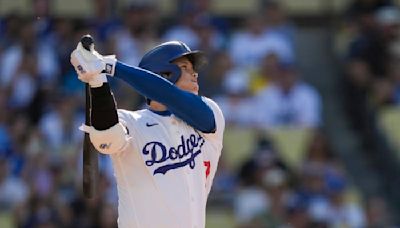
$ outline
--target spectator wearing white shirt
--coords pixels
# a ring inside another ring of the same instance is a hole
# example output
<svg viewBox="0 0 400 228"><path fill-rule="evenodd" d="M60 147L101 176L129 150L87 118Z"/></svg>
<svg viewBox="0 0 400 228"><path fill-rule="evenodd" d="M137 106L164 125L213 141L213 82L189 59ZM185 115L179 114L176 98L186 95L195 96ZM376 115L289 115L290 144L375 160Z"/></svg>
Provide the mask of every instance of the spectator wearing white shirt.
<svg viewBox="0 0 400 228"><path fill-rule="evenodd" d="M231 44L229 48L229 52L235 64L241 67L248 69L256 68L260 63L262 59L267 53L274 52L283 60L288 61L294 61L294 51L292 45L282 34L274 32L266 32L266 29L263 16L261 15L253 15L247 19L245 30L240 30L234 33L232 37Z"/></svg>
<svg viewBox="0 0 400 228"><path fill-rule="evenodd" d="M329 223L330 227L365 227L367 221L363 210L361 206L355 202L350 201L346 199L346 192L347 184L343 174L334 170L327 174L326 182L326 186L328 191L329 198L328 217L327 219Z"/></svg>
<svg viewBox="0 0 400 228"><path fill-rule="evenodd" d="M258 93L256 99L256 121L258 125L267 128L273 128L286 126L291 127L296 127L315 128L319 126L321 121L321 100L320 96L314 88L308 84L300 80L293 64L287 63L289 64L281 64L281 74L268 87Z"/></svg>

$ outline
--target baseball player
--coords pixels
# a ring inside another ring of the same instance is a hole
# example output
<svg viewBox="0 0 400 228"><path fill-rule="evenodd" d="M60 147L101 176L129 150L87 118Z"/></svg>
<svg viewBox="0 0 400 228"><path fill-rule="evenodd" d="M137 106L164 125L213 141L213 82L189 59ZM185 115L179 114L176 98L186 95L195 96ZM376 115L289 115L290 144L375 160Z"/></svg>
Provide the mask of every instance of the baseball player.
<svg viewBox="0 0 400 228"><path fill-rule="evenodd" d="M90 51L84 49L80 42L71 55L71 62L78 74L80 80L90 84L92 94L91 127L83 125L81 129L90 134L90 139L95 148L102 153L110 155L113 164L117 185L119 199L118 214L118 227L175 228L205 228L205 212L207 199L217 167L222 148L223 134L225 124L223 115L217 104L211 99L197 95L199 90L197 69L205 62L202 52L192 50L182 42L172 41L157 46L144 55L138 67L130 66L116 60L115 56L103 56L96 52L92 44ZM113 95L107 82L107 76L115 77L123 80L145 97L149 108L137 111L117 110Z"/></svg>

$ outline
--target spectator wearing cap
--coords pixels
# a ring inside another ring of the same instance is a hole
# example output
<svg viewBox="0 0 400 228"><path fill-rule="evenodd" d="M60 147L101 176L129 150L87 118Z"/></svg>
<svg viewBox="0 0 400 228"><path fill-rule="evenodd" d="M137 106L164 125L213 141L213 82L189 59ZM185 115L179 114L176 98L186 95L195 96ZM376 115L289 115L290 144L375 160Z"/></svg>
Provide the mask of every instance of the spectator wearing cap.
<svg viewBox="0 0 400 228"><path fill-rule="evenodd" d="M361 207L355 202L347 200L345 196L347 191L348 184L343 175L343 174L336 171L332 171L327 173L326 178L326 182L327 192L329 197L328 218L328 222L330 226L335 227L366 227L366 220L365 215Z"/></svg>
<svg viewBox="0 0 400 228"><path fill-rule="evenodd" d="M320 126L321 120L321 98L317 91L310 85L300 80L295 65L292 63L281 62L279 75L268 87L261 91L256 95L256 99L254 107L257 107L256 123L264 128L288 127L313 128Z"/></svg>

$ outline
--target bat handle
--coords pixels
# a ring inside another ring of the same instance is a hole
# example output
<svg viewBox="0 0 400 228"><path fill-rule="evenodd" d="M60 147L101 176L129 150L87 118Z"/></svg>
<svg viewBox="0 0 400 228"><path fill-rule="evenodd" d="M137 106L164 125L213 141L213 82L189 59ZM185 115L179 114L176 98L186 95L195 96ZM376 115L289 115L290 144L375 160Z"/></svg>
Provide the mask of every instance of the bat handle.
<svg viewBox="0 0 400 228"><path fill-rule="evenodd" d="M91 51L94 49L94 40L92 36L88 34L83 36L82 36L80 40L81 44L82 44L83 48L90 52ZM104 73L107 71L103 70L102 73Z"/></svg>

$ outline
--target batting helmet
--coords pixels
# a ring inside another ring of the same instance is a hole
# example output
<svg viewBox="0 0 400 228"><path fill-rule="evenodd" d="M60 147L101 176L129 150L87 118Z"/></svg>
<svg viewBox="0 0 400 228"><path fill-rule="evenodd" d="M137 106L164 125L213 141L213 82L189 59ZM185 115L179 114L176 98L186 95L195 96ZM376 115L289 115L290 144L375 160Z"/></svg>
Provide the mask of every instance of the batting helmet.
<svg viewBox="0 0 400 228"><path fill-rule="evenodd" d="M175 60L183 56L187 57L192 64L196 72L202 65L206 64L206 59L203 53L199 51L192 51L185 43L178 41L170 41L161 44L155 47L145 54L139 63L139 67L145 69L162 76L168 80L173 83L177 82L181 74L181 70L178 66L172 63Z"/></svg>

